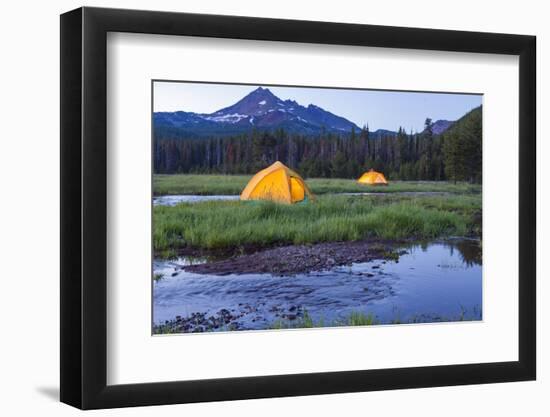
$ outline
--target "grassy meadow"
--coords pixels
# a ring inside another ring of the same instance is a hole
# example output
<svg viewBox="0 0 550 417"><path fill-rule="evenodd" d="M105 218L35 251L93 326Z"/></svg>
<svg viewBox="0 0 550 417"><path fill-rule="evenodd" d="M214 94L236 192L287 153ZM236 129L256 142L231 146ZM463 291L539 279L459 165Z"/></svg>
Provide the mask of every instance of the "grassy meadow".
<svg viewBox="0 0 550 417"><path fill-rule="evenodd" d="M248 246L268 247L277 245L359 240L371 238L386 239L429 239L452 236L480 236L481 195L479 186L460 183L400 182L392 183L386 187L371 187L358 185L353 180L329 179L311 179L306 181L318 197L315 202L286 205L263 201L211 201L154 207L154 248L157 255L167 257L176 255L179 250L186 248L201 250L237 249ZM251 177L206 176L155 176L155 194L238 194ZM425 195L349 196L336 193L362 192L436 191L449 193L440 195Z"/></svg>
<svg viewBox="0 0 550 417"><path fill-rule="evenodd" d="M310 178L305 180L314 194L374 192L390 193L395 192L444 192L456 194L481 194L481 186L477 184L471 184L464 182L454 183L450 182L420 181L390 181L389 186L367 186L363 184L358 184L355 180L349 179ZM153 179L153 195L239 195L252 176L248 175L156 175Z"/></svg>

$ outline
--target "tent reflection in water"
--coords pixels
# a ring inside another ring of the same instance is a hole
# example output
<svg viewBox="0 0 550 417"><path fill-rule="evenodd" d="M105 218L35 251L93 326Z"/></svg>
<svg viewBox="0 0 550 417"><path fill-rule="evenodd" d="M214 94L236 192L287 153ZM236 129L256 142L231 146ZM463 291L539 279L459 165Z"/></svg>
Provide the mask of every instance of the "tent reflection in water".
<svg viewBox="0 0 550 417"><path fill-rule="evenodd" d="M388 185L388 183L385 177L382 173L375 171L372 169L362 175L357 181L357 182L361 184L374 185Z"/></svg>
<svg viewBox="0 0 550 417"><path fill-rule="evenodd" d="M295 172L280 162L278 161L270 166L260 171L254 175L242 192L240 198L242 200L267 200L289 204L315 199L302 177Z"/></svg>

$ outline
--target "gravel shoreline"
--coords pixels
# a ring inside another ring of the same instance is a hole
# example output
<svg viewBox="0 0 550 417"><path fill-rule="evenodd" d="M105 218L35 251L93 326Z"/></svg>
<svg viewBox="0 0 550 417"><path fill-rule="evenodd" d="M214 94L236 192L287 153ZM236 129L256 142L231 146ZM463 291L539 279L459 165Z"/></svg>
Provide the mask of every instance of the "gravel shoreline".
<svg viewBox="0 0 550 417"><path fill-rule="evenodd" d="M277 275L292 275L309 272L326 270L335 266L348 265L360 262L366 262L377 259L391 259L397 261L399 254L395 252L395 242L391 243L380 241L354 241L350 242L331 242L308 245L293 245L273 248L216 261L182 267L186 271L200 274L221 275L237 274L266 273Z"/></svg>

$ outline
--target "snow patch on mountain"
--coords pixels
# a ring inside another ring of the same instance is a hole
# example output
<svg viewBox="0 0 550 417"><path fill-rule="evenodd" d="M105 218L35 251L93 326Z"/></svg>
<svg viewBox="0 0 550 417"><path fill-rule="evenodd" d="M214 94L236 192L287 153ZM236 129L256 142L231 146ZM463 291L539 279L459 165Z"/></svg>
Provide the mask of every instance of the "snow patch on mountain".
<svg viewBox="0 0 550 417"><path fill-rule="evenodd" d="M206 120L217 122L232 123L237 123L241 120L249 117L248 115L236 113L232 113L234 114L224 114L217 116L204 116L202 117ZM218 112L214 114L219 114L219 112Z"/></svg>

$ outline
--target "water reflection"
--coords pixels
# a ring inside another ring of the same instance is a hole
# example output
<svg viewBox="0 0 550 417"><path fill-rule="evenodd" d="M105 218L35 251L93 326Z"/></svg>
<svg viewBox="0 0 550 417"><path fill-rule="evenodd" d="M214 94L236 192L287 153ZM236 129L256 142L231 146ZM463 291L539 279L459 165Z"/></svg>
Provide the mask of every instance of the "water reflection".
<svg viewBox="0 0 550 417"><path fill-rule="evenodd" d="M457 251L461 261L467 266L482 265L482 244L481 240L473 238L472 239L462 238L453 238L438 242L440 244L449 249L451 257L455 255L455 251ZM428 249L434 242L421 242L419 243L415 243L409 246L410 247L419 246L423 251L427 251Z"/></svg>

